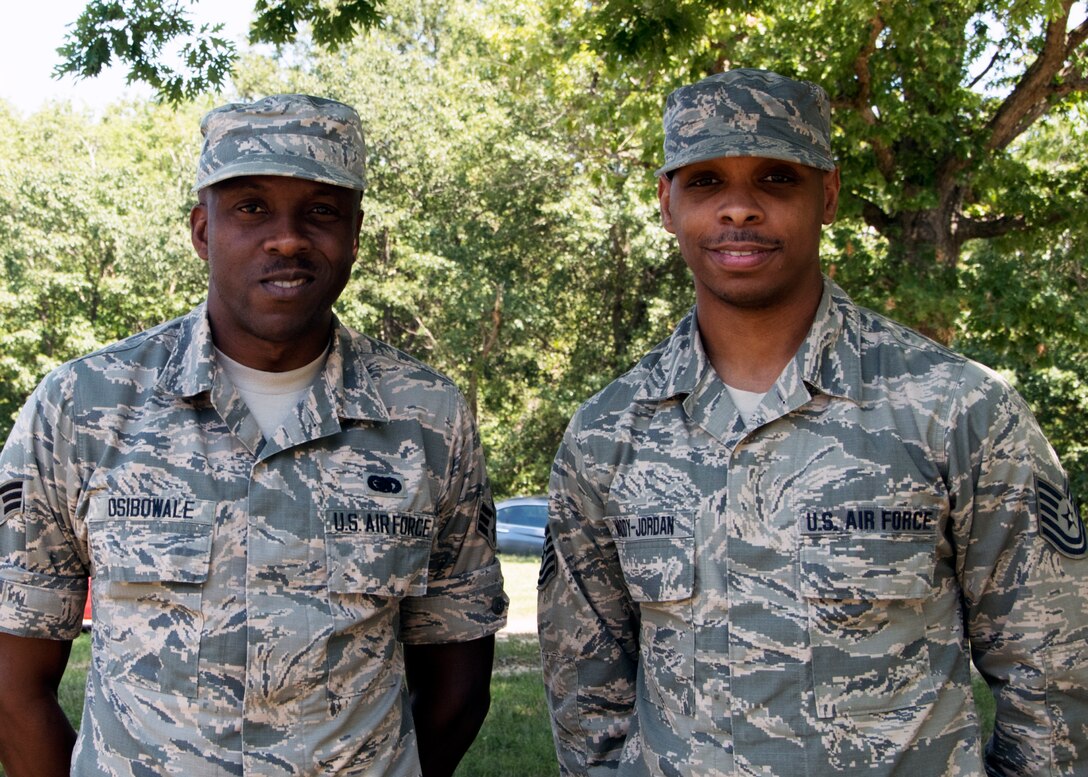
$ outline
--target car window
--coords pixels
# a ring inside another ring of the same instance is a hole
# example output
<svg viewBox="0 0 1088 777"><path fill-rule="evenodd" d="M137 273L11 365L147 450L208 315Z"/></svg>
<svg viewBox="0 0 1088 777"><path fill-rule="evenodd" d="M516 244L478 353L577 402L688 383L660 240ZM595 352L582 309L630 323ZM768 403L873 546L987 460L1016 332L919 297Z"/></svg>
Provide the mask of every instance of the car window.
<svg viewBox="0 0 1088 777"><path fill-rule="evenodd" d="M547 521L547 505L516 505L500 509L498 513L498 520L505 523L525 526L544 527Z"/></svg>

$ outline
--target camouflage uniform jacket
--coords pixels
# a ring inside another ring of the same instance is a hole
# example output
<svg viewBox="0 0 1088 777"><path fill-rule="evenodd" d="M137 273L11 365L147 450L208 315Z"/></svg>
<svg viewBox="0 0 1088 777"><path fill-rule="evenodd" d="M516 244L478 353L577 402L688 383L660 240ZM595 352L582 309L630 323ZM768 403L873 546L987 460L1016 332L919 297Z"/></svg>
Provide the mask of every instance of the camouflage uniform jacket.
<svg viewBox="0 0 1088 777"><path fill-rule="evenodd" d="M204 306L185 316L63 366L47 377L25 405L0 459L4 520L0 533L0 630L20 635L70 640L79 632L88 574L93 578L92 662L73 768L74 775L419 775L400 644L466 641L494 633L505 620L505 596L494 550L494 514L476 429L461 396L447 379L390 347L338 325L325 366L284 426L268 441L215 360Z"/></svg>
<svg viewBox="0 0 1088 777"><path fill-rule="evenodd" d="M548 699L564 775L963 776L992 775L1088 775L1088 545L1062 469L1022 399L992 372L858 306L827 280L821 305L805 341L746 427L702 349L692 314L636 367L586 403L571 421L553 468L549 534L541 569L540 631ZM997 695L997 731L983 756L969 670L970 655Z"/></svg>

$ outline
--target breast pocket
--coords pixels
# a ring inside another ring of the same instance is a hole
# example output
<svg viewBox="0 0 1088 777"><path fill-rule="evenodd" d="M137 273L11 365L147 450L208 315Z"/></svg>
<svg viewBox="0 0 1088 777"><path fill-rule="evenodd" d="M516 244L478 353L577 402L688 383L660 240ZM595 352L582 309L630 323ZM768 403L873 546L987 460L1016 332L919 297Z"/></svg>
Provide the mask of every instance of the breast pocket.
<svg viewBox="0 0 1088 777"><path fill-rule="evenodd" d="M937 696L931 675L923 604L933 593L934 535L896 535L875 533L831 536L802 536L800 563L802 593L807 600L817 712L821 717L884 712L933 703Z"/></svg>
<svg viewBox="0 0 1088 777"><path fill-rule="evenodd" d="M433 515L385 510L332 510L325 512L325 545L329 598L333 619L333 632L329 639L327 657L330 694L334 697L346 697L375 692L395 682L400 675L399 654L396 649L399 603L405 596L421 596L426 593L434 523Z"/></svg>
<svg viewBox="0 0 1088 777"><path fill-rule="evenodd" d="M640 641L641 665L649 698L665 712L689 716L694 714L694 650L695 638L692 603L695 584L695 542L692 516L685 514L648 512L643 514L608 517L609 529L615 542L624 579L631 599L639 604L641 619Z"/></svg>
<svg viewBox="0 0 1088 777"><path fill-rule="evenodd" d="M197 673L203 618L201 608L204 585L208 580L215 509L214 503L179 497L103 496L92 501L87 521L95 573L94 584L95 646L104 652L104 665L109 676L126 683L166 693L194 697L197 693Z"/></svg>

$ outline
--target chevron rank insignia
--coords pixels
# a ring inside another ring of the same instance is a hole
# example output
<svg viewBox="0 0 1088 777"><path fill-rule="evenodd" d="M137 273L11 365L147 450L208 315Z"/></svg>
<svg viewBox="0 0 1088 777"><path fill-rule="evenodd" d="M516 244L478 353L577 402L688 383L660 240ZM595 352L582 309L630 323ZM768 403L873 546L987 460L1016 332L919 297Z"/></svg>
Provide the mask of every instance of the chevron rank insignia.
<svg viewBox="0 0 1088 777"><path fill-rule="evenodd" d="M0 505L2 505L2 514L0 514L0 524L6 522L10 516L22 511L23 507L24 484L24 480L10 480L0 486Z"/></svg>
<svg viewBox="0 0 1088 777"><path fill-rule="evenodd" d="M541 564L538 576L538 587L543 587L555 574L558 568L557 556L552 536L552 531L550 523L545 529L545 539L542 553Z"/></svg>
<svg viewBox="0 0 1088 777"><path fill-rule="evenodd" d="M482 504L478 516L476 524L477 533L484 537L492 549L496 548L496 536L497 530L496 512L492 498L488 498Z"/></svg>
<svg viewBox="0 0 1088 777"><path fill-rule="evenodd" d="M1045 540L1060 553L1068 557L1078 559L1088 556L1088 533L1068 488L1060 488L1036 476L1039 531Z"/></svg>

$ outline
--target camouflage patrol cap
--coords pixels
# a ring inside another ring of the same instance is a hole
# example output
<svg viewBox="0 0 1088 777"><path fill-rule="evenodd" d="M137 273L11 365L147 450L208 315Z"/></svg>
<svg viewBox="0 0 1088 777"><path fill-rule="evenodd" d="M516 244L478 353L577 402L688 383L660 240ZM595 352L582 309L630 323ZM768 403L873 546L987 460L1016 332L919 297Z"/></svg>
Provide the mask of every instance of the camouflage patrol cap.
<svg viewBox="0 0 1088 777"><path fill-rule="evenodd" d="M204 139L194 191L230 178L254 175L268 175L300 178L362 191L365 187L365 148L359 115L352 107L336 101L306 95L280 94L250 103L231 103L209 111L200 124Z"/></svg>
<svg viewBox="0 0 1088 777"><path fill-rule="evenodd" d="M721 157L758 156L795 162L827 171L835 169L830 144L830 101L825 91L814 83L787 78L769 71L750 69L737 69L710 76L694 84L678 88L669 95L664 114L665 143L665 164L655 172L659 176L695 162Z"/></svg>

